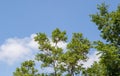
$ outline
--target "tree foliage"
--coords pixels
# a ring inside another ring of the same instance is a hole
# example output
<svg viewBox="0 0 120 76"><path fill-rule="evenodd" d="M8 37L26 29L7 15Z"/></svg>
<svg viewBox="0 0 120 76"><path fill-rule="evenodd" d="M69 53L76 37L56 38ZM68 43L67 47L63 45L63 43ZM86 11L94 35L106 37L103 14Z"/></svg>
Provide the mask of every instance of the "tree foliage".
<svg viewBox="0 0 120 76"><path fill-rule="evenodd" d="M120 6L118 6L117 10L110 12L108 10L108 6L103 3L104 4L98 5L98 7L99 13L98 13L91 15L92 19L92 20L98 27L98 28L101 32L101 37L105 40L106 40L107 43L104 43L100 41L95 42L95 47L99 52L100 55L101 53L100 62L99 64L103 67L105 67L105 72L107 73L100 76L120 76Z"/></svg>
<svg viewBox="0 0 120 76"><path fill-rule="evenodd" d="M38 74L38 70L34 68L35 65L34 61L30 60L28 61L26 61L22 63L20 68L16 68L16 70L13 74L15 75L13 76L41 76Z"/></svg>
<svg viewBox="0 0 120 76"><path fill-rule="evenodd" d="M104 4L106 3L104 3L100 4L102 5L98 5L98 7L97 7L99 11L100 12L95 13L97 14L92 14L91 17L92 17L92 21L98 26L98 28L101 32L101 37L107 41L114 44L114 45L119 46L120 46L120 28L119 30L120 26L120 6L118 6L117 10L110 12L108 10L108 6Z"/></svg>
<svg viewBox="0 0 120 76"><path fill-rule="evenodd" d="M81 72L83 67L81 66L84 65L79 62L83 62L87 59L87 55L89 51L90 47L90 41L83 37L84 36L80 33L73 33L73 36L71 42L70 41L67 45L67 52L64 53L61 57L61 61L63 62L64 66L60 66L66 71L64 72L68 72L68 75L73 76L80 73L80 70Z"/></svg>
<svg viewBox="0 0 120 76"><path fill-rule="evenodd" d="M66 72L67 73L66 75L73 76L76 74L79 74L82 68L82 64L80 64L80 62L85 61L87 58L87 54L90 48L90 41L83 37L81 33L73 33L73 36L71 42L70 41L67 45L66 51L59 47L58 44L60 42L66 42L67 38L66 33L65 31L60 31L58 28L56 29L52 32L52 41L50 41L50 39L43 33L38 33L36 37L35 36L35 41L37 41L39 45L39 49L43 52L36 55L36 60L41 61L43 62L42 67L46 67L50 66L54 68L54 71L53 76L58 76L58 74L60 75L64 73L64 76ZM52 43L54 44L51 44Z"/></svg>
<svg viewBox="0 0 120 76"><path fill-rule="evenodd" d="M46 35L47 34L42 33L38 33L36 37L35 36L35 41L37 41L39 45L39 49L42 51L36 55L36 60L41 61L44 63L40 66L43 67L53 67L54 69L54 71L53 76L57 76L59 74L58 71L57 67L58 65L59 60L58 60L60 56L63 52L63 49L59 47L58 48L58 43L61 42L66 42L67 38L66 33L65 31L60 31L58 28L56 29L52 32L52 40L49 39Z"/></svg>

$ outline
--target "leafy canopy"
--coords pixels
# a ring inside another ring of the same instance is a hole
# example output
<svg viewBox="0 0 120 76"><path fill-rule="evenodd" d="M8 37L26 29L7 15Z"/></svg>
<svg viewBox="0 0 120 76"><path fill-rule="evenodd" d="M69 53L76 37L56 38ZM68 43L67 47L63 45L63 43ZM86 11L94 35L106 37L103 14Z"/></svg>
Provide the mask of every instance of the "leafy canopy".
<svg viewBox="0 0 120 76"><path fill-rule="evenodd" d="M120 69L120 6L118 6L117 10L110 12L108 10L108 6L103 3L104 4L98 5L98 8L96 8L100 11L98 13L94 14L91 15L92 20L98 27L98 28L101 32L101 37L105 40L106 40L107 43L104 43L100 41L95 42L95 47L99 52L100 55L101 53L100 61L99 63L101 67L105 67L104 70L105 73L100 75L103 76L120 76L120 71L119 73ZM101 70L103 70L102 68Z"/></svg>

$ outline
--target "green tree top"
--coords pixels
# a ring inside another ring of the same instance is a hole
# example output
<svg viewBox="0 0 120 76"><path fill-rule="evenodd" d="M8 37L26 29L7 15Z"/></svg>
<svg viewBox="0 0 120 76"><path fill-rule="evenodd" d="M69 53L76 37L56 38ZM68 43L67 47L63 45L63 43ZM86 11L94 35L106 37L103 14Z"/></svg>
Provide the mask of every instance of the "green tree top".
<svg viewBox="0 0 120 76"><path fill-rule="evenodd" d="M91 17L92 17L92 21L97 25L99 30L101 31L101 34L102 38L111 43L113 43L117 46L120 46L120 4L117 9L117 10L110 12L108 10L108 5L105 5L105 3L100 4L102 5L98 5L97 9L100 11L95 14L92 14Z"/></svg>
<svg viewBox="0 0 120 76"><path fill-rule="evenodd" d="M16 70L13 74L15 75L13 76L39 76L38 71L38 70L34 68L35 64L34 61L30 60L28 61L26 61L22 63L20 68L16 68Z"/></svg>
<svg viewBox="0 0 120 76"><path fill-rule="evenodd" d="M69 73L66 75L73 76L74 76L78 74L82 71L83 67L82 66L83 64L79 62L83 62L87 60L87 55L90 48L91 47L90 42L88 39L84 38L82 34L80 33L73 33L72 39L71 42L70 41L67 45L67 52L65 52L62 56L61 54L61 58L60 56L61 60L63 63L61 66L62 71L67 72Z"/></svg>
<svg viewBox="0 0 120 76"><path fill-rule="evenodd" d="M98 5L98 8L96 8L100 11L95 14L92 14L91 17L92 17L92 21L98 26L98 28L101 32L101 37L109 43L106 43L106 44L100 41L95 42L95 47L99 52L101 54L100 59L100 66L104 67L104 69L106 73L106 74L101 75L104 76L120 76L120 71L119 73L120 67L120 6L118 6L117 10L110 12L108 10L108 6L103 3L104 4ZM101 70L103 70L102 68Z"/></svg>
<svg viewBox="0 0 120 76"><path fill-rule="evenodd" d="M59 56L63 53L63 49L59 47L58 48L58 43L62 41L65 42L67 39L66 32L64 31L60 31L57 27L52 33L52 39L51 37L52 41L49 40L51 39L47 37L46 34L42 33L37 33L37 36L35 37L35 41L37 41L39 45L39 49L43 52L38 53L36 56L36 60L44 62L43 63L41 66L42 67L53 67L54 69L54 73L51 75L56 76L57 76L58 71L57 67ZM53 45L54 44L56 45Z"/></svg>

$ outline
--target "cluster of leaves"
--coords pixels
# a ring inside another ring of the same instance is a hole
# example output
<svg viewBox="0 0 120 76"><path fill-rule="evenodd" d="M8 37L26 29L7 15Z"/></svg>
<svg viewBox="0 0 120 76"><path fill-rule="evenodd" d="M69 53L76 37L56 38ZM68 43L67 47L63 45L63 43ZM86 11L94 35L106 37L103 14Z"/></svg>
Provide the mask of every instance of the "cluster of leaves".
<svg viewBox="0 0 120 76"><path fill-rule="evenodd" d="M14 76L41 76L38 74L38 70L34 68L35 64L34 61L30 60L28 61L26 61L22 63L20 68L16 68L16 71L14 72Z"/></svg>
<svg viewBox="0 0 120 76"><path fill-rule="evenodd" d="M98 28L101 32L101 37L105 40L106 40L107 43L104 43L100 41L96 41L94 47L95 45L95 48L100 52L98 53L102 56L100 56L100 60L98 64L95 62L96 66L96 68L98 68L101 70L99 71L103 70L103 72L100 72L100 75L103 76L120 76L120 6L118 6L117 10L110 12L108 12L108 6L103 3L102 5L98 5L98 7L99 13L98 13L91 15L92 19L93 22L96 23L97 27L98 25ZM93 70L94 69L94 65L91 69ZM97 72L94 72L94 74L96 73L97 75ZM98 67L97 66L98 65L99 65L100 67ZM102 67L103 68L100 68L101 66Z"/></svg>
<svg viewBox="0 0 120 76"><path fill-rule="evenodd" d="M73 33L73 35L72 39L70 43L68 43L67 48L67 52L66 52L62 55L61 56L61 61L64 62L64 66L61 67L65 70L63 71L67 71L69 75L70 74L72 76L77 75L75 74L79 74L83 67L82 68L82 64L80 64L80 62L85 61L86 61L88 52L90 48L90 44L89 40L85 39L82 35L81 33Z"/></svg>
<svg viewBox="0 0 120 76"><path fill-rule="evenodd" d="M67 50L65 51L61 48L58 46L59 41L60 42L66 42L67 38L66 33L65 31L60 31L58 28L56 29L52 32L52 41L50 41L50 39L43 33L38 33L36 37L35 36L35 41L37 41L39 45L39 49L42 51L40 53L36 55L36 60L41 61L43 62L42 67L53 67L54 69L54 71L53 76L63 75L61 74L66 73L67 73L66 75L74 76L75 74L79 74L81 69L82 69L82 64L79 64L80 61L85 61L87 58L87 56L86 56L90 48L90 44L89 40L85 39L82 35L81 33L73 33L73 36L71 42L67 44L67 48L66 48ZM51 44L52 43L54 44Z"/></svg>
<svg viewBox="0 0 120 76"><path fill-rule="evenodd" d="M119 30L120 26L120 7L119 5L116 11L109 12L108 10L108 6L104 4L106 3L104 3L100 4L102 5L98 5L98 7L99 13L93 14L91 15L92 19L92 20L98 27L98 28L101 32L101 37L104 39L108 42L113 43L117 46L120 46L120 28Z"/></svg>
<svg viewBox="0 0 120 76"><path fill-rule="evenodd" d="M63 53L63 49L58 47L58 43L62 41L65 42L67 39L66 32L65 31L61 32L58 28L52 32L52 41L50 41L50 39L45 35L47 34L42 33L38 33L36 37L35 36L35 41L37 41L39 45L39 49L42 51L36 55L36 60L44 62L43 63L41 66L42 67L53 67L54 69L54 75L56 76L58 72L57 65L58 61L59 63L59 58L62 53Z"/></svg>

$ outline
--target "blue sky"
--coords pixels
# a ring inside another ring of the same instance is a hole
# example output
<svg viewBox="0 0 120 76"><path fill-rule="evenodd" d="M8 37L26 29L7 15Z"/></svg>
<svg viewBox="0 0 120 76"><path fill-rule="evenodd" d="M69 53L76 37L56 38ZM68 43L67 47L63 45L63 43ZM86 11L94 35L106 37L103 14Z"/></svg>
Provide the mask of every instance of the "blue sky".
<svg viewBox="0 0 120 76"><path fill-rule="evenodd" d="M120 3L119 0L91 0L93 1L87 0L42 0L0 0L0 75L3 76L12 76L12 72L16 70L14 69L20 65L20 62L22 62L26 56L28 57L34 53L30 51L36 50L36 45L33 41L33 35L38 32L44 32L48 34L50 37L51 32L56 28L60 28L62 30L66 30L67 32L68 37L71 38L72 33L75 32L82 32L84 35L86 37L92 41L97 40L101 40L100 36L98 35L100 34L95 25L95 24L90 21L91 20L89 16L89 15L97 12L96 5L101 3L104 2L110 5L110 10L115 10L118 4ZM22 54L24 53L23 57L19 57L21 58L21 60L13 59L11 58L14 57L13 55L17 56L19 58L17 55L21 55ZM28 52L21 51L23 52L18 52L25 48L27 51ZM10 50L8 49L11 49L8 55L6 52ZM12 56L7 56L11 54ZM30 55L26 55L28 54L30 54ZM15 47L16 45L16 49ZM16 53L17 50L17 54Z"/></svg>

